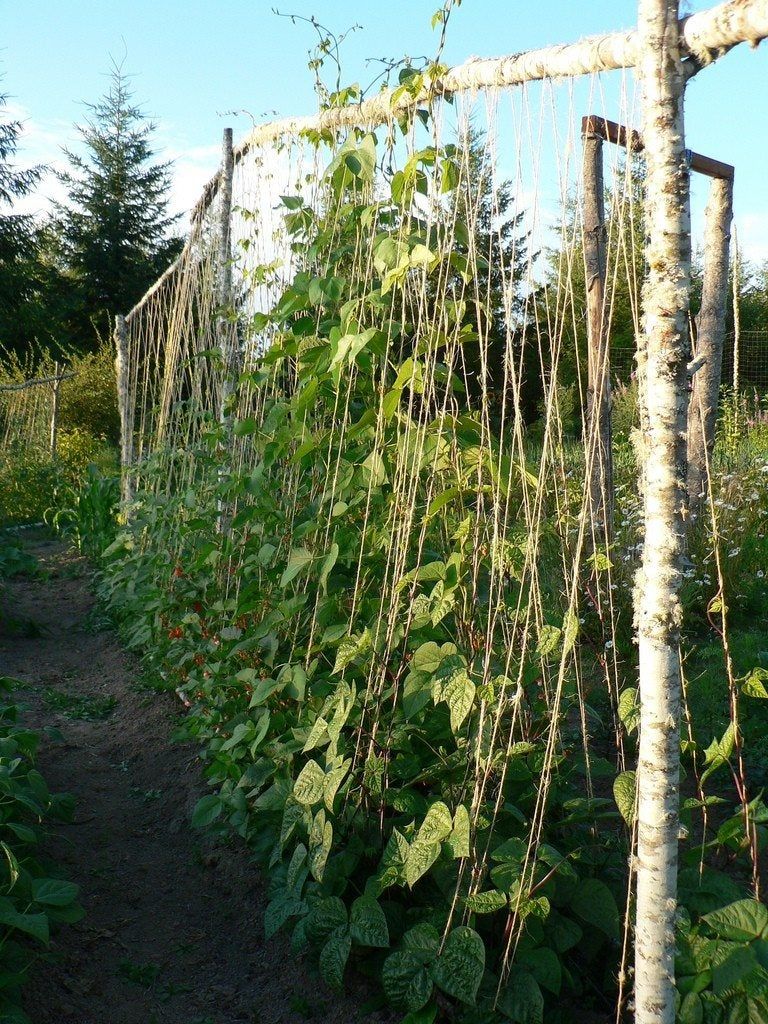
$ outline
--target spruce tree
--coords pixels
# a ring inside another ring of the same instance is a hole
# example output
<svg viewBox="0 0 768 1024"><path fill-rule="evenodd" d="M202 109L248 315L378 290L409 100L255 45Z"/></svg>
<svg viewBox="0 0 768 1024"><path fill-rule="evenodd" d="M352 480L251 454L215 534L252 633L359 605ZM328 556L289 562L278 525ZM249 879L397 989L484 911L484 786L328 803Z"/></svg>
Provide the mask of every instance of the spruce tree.
<svg viewBox="0 0 768 1024"><path fill-rule="evenodd" d="M60 255L78 299L70 323L73 342L88 346L95 341L94 333L106 332L115 313L127 312L178 253L182 241L170 233L177 218L169 214L170 162L156 162L151 140L156 127L134 102L128 78L120 66L113 65L108 92L96 103L87 105L90 117L78 130L85 145L85 156L65 149L70 168L58 175L68 192L68 201L55 207Z"/></svg>
<svg viewBox="0 0 768 1024"><path fill-rule="evenodd" d="M44 169L38 166L25 169L17 167L15 160L23 127L19 119L8 119L7 96L0 94L0 346L20 352L29 346L38 334L37 297L37 276L35 272L35 259L38 246L38 236L34 219L29 215L13 212L13 204L31 193L40 180Z"/></svg>

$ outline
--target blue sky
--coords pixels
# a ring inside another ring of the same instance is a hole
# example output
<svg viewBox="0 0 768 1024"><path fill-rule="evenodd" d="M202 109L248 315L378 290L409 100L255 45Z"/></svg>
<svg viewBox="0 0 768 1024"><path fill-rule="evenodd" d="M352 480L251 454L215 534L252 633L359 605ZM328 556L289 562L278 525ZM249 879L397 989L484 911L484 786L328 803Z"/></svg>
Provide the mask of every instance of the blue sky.
<svg viewBox="0 0 768 1024"><path fill-rule="evenodd" d="M77 140L73 125L84 118L83 101L93 101L106 89L110 57L121 60L132 75L137 100L158 123L157 142L164 155L176 161L174 204L179 210L190 205L217 164L222 126L233 124L237 138L252 122L314 110L312 79L306 67L307 52L314 40L311 28L274 15L272 8L316 17L338 32L358 23L362 28L349 36L343 47L344 80L366 83L377 73L366 58L434 54L437 37L429 22L439 0L390 0L386 2L335 0L109 0L0 0L0 88L9 94L13 109L27 122L21 160L59 162L61 146ZM768 260L768 206L765 183L768 153L768 46L755 52L743 46L700 75L688 91L688 146L737 165L736 215L740 241L750 257ZM632 26L635 22L635 0L537 0L465 0L453 15L444 60L457 64L471 55L494 56ZM57 186L49 179L32 205L40 207ZM696 187L696 209L702 207L702 183ZM696 0L687 11L702 10L710 4Z"/></svg>

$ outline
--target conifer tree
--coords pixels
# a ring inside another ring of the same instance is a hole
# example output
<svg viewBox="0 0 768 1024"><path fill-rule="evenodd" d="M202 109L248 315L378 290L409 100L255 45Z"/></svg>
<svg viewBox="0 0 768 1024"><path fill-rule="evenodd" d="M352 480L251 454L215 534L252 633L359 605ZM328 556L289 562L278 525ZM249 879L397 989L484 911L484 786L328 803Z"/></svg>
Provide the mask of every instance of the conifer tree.
<svg viewBox="0 0 768 1024"><path fill-rule="evenodd" d="M176 218L169 214L170 162L156 162L151 140L156 127L134 102L129 82L121 66L113 65L109 90L96 104L88 104L89 118L78 130L85 145L84 156L65 149L70 167L58 175L68 192L67 202L56 205L56 221L61 260L74 287L77 300L70 324L73 341L87 346L94 343L94 327L99 334L108 331L110 320L116 313L127 312L176 255L182 242L171 234Z"/></svg>
<svg viewBox="0 0 768 1024"><path fill-rule="evenodd" d="M36 284L34 269L34 259L37 248L37 234L34 220L30 215L13 212L13 204L29 195L38 183L43 173L43 167L18 168L15 161L23 126L19 120L8 118L7 96L0 94L0 346L21 352L33 340L36 333L33 312Z"/></svg>

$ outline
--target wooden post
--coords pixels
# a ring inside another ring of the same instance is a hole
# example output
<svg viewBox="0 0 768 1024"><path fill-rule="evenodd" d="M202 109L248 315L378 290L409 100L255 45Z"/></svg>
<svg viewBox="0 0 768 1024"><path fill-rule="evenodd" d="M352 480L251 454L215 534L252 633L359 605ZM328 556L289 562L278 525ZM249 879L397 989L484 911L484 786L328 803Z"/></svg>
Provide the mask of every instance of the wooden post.
<svg viewBox="0 0 768 1024"><path fill-rule="evenodd" d="M696 361L704 360L692 379L692 388L688 419L688 474L687 483L690 516L695 518L698 514L700 503L708 488L708 470L714 446L716 417L720 390L728 292L729 246L733 204L733 177L712 179L706 213L703 282L701 308L697 318Z"/></svg>
<svg viewBox="0 0 768 1024"><path fill-rule="evenodd" d="M739 409L738 397L740 385L740 300L741 278L741 264L736 227L733 227L733 305L734 325L733 370L732 384L736 408Z"/></svg>
<svg viewBox="0 0 768 1024"><path fill-rule="evenodd" d="M50 453L51 461L55 461L57 454L57 443L61 380L59 364L57 360L54 365L54 370L52 384L52 399L50 429Z"/></svg>
<svg viewBox="0 0 768 1024"><path fill-rule="evenodd" d="M610 543L612 534L613 502L612 445L611 440L611 395L608 320L605 303L606 265L606 238L603 173L603 139L593 131L583 131L583 229L588 331L588 375L585 444L590 510L597 545L604 548Z"/></svg>
<svg viewBox="0 0 768 1024"><path fill-rule="evenodd" d="M233 129L225 128L223 135L223 145L220 190L218 271L217 278L217 299L218 312L216 325L218 346L221 354L223 374L220 419L223 424L228 417L228 401L235 384L234 378L239 370L237 355L237 338L232 321L232 308L233 304L232 281L231 220L234 161L233 152Z"/></svg>
<svg viewBox="0 0 768 1024"><path fill-rule="evenodd" d="M639 658L640 721L637 781L637 822L635 954L635 1024L674 1024L676 1017L675 958L676 942L681 691L680 648L682 559L685 545L684 510L686 495L686 435L688 401L690 250L689 171L685 149L683 106L685 87L678 0L640 0L638 10L638 53L637 76L642 93L642 131L646 157L645 219L647 276L643 288L644 385L642 399L646 432L642 447L644 545L634 592Z"/></svg>
<svg viewBox="0 0 768 1024"><path fill-rule="evenodd" d="M118 314L115 319L114 337L116 354L115 359L117 389L121 436L121 500L124 507L128 505L133 497L130 473L133 457L133 425L130 407L128 329L125 317Z"/></svg>
<svg viewBox="0 0 768 1024"><path fill-rule="evenodd" d="M219 483L226 477L226 465L230 457L231 432L230 428L231 410L231 397L236 388L236 379L239 373L239 364L236 327L232 318L233 309L231 227L232 194L234 163L232 128L225 128L223 135L222 166L220 172L219 201L219 242L216 294L217 311L216 327L217 341L222 363L221 394L219 416L222 427L223 461L219 467ZM219 497L217 529L221 534L227 533L231 515L223 500Z"/></svg>

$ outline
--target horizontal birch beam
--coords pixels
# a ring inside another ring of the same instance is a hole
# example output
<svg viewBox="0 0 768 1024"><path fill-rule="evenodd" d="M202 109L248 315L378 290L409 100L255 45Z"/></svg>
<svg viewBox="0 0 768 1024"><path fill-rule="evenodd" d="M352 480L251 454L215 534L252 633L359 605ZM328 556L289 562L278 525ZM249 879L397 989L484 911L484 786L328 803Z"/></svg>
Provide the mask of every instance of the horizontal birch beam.
<svg viewBox="0 0 768 1024"><path fill-rule="evenodd" d="M582 118L582 136L596 136L604 140L635 152L642 152L644 148L642 137L638 131L597 115L589 115ZM689 169L713 178L733 181L736 169L731 165L689 150L687 150Z"/></svg>
<svg viewBox="0 0 768 1024"><path fill-rule="evenodd" d="M0 386L0 392L10 392L24 390L28 388L40 385L55 384L65 380L72 378L77 375L73 372L69 372L53 376L28 380L17 384Z"/></svg>
<svg viewBox="0 0 768 1024"><path fill-rule="evenodd" d="M234 160L237 164L255 146L308 132L332 131L357 126L373 127L391 121L393 116L428 103L436 97L475 90L516 86L529 82L578 76L633 67L637 64L638 44L637 29L586 38L574 43L557 45L495 58L472 58L438 76L423 92L413 95L404 91L395 99L396 90L386 89L359 104L325 110L316 115L281 119L255 127L234 149ZM691 74L721 57L736 45L747 41L754 47L768 37L768 0L729 0L710 9L681 19L682 51ZM208 182L190 217L193 224L199 221L215 198L219 185L218 171ZM154 285L125 318L129 321L155 289ZM184 250L166 272L163 279L174 271L185 255Z"/></svg>

